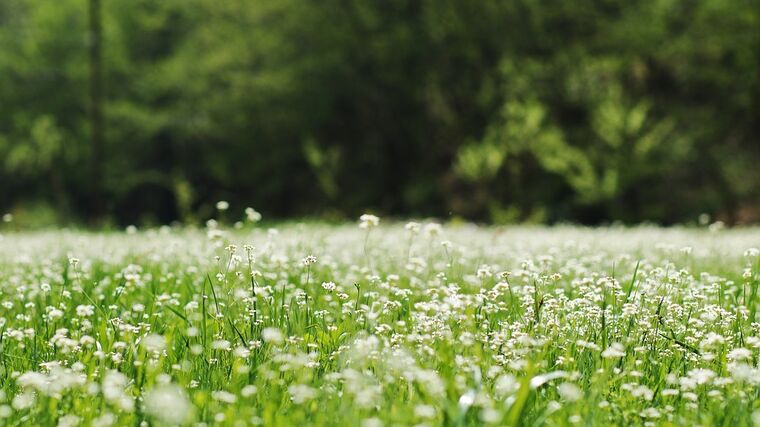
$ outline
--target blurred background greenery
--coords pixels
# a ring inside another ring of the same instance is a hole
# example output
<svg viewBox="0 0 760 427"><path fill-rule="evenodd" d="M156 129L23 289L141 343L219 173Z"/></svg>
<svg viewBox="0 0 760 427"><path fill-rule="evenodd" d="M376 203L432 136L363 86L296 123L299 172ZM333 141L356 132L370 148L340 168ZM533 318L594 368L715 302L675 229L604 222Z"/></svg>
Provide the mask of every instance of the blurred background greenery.
<svg viewBox="0 0 760 427"><path fill-rule="evenodd" d="M21 222L100 224L195 222L212 216L216 200L229 200L231 218L253 205L268 218L304 217L351 218L367 209L383 215L455 217L500 223L573 221L587 224L651 221L667 224L694 221L703 213L731 224L760 220L760 0L223 0L1 0L0 5L0 213L9 212Z"/></svg>

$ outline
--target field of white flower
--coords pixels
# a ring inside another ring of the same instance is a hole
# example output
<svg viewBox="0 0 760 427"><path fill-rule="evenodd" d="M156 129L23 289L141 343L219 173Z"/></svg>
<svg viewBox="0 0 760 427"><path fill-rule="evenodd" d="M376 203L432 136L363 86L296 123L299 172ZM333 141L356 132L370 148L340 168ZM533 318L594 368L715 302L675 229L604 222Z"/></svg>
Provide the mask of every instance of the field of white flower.
<svg viewBox="0 0 760 427"><path fill-rule="evenodd" d="M748 426L760 424L760 324L757 320L760 230L626 228L503 228L425 223L378 224L377 217L363 216L359 227L292 224L273 229L170 229L123 233L45 232L5 232L0 239L0 425L91 426L153 425L286 426L325 425L351 426L578 425L713 425Z"/></svg>

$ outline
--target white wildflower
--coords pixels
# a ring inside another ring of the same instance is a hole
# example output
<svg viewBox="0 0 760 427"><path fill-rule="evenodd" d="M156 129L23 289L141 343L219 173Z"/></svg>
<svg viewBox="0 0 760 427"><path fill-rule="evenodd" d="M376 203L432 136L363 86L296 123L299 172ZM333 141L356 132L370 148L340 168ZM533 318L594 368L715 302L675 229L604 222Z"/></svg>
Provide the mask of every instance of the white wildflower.
<svg viewBox="0 0 760 427"><path fill-rule="evenodd" d="M261 221L262 217L261 213L250 207L245 208L245 214L248 221L255 223Z"/></svg>
<svg viewBox="0 0 760 427"><path fill-rule="evenodd" d="M181 424L185 422L190 418L192 407L183 389L176 385L168 384L161 384L146 393L144 400L145 408L146 412L157 419L169 424Z"/></svg>
<svg viewBox="0 0 760 427"><path fill-rule="evenodd" d="M614 343L600 354L604 358L620 358L625 356L625 349L622 344L618 343Z"/></svg>
<svg viewBox="0 0 760 427"><path fill-rule="evenodd" d="M280 330L273 327L269 327L262 330L261 335L263 340L268 343L273 344L281 344L283 340L282 334Z"/></svg>
<svg viewBox="0 0 760 427"><path fill-rule="evenodd" d="M583 391L576 385L568 382L564 382L557 386L557 391L560 396L565 400L570 402L574 402L580 400L583 396Z"/></svg>
<svg viewBox="0 0 760 427"><path fill-rule="evenodd" d="M380 218L374 215L368 214L364 214L359 217L360 222L359 227L362 229L368 229L373 228L379 226Z"/></svg>

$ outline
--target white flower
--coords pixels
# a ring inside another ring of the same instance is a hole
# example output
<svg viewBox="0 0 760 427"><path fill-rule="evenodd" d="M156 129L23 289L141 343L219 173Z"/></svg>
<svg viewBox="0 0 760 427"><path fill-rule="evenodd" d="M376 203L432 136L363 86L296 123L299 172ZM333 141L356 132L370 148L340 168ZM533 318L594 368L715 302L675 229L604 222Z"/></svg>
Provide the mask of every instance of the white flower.
<svg viewBox="0 0 760 427"><path fill-rule="evenodd" d="M745 348L735 348L728 353L727 356L728 359L733 361L746 360L750 360L752 357L752 352Z"/></svg>
<svg viewBox="0 0 760 427"><path fill-rule="evenodd" d="M374 215L368 214L364 214L360 216L360 222L359 227L362 229L366 229L373 228L379 226L380 218Z"/></svg>
<svg viewBox="0 0 760 427"><path fill-rule="evenodd" d="M422 418L434 418L436 415L436 410L434 406L421 404L416 406L414 410L417 417Z"/></svg>
<svg viewBox="0 0 760 427"><path fill-rule="evenodd" d="M420 232L421 226L419 223L415 222L411 221L413 222L409 222L405 225L405 229L413 234L417 234Z"/></svg>
<svg viewBox="0 0 760 427"><path fill-rule="evenodd" d="M321 287L329 292L330 292L334 291L336 288L336 284L333 282L323 282L321 286L323 286Z"/></svg>
<svg viewBox="0 0 760 427"><path fill-rule="evenodd" d="M250 207L249 207L245 209L245 213L248 221L255 223L261 221L262 217L262 216L259 212L254 209Z"/></svg>
<svg viewBox="0 0 760 427"><path fill-rule="evenodd" d="M510 374L503 374L498 377L494 384L494 388L497 394L502 395L502 396L516 392L520 386L519 382L516 377Z"/></svg>
<svg viewBox="0 0 760 427"><path fill-rule="evenodd" d="M97 417L92 420L92 427L110 427L116 423L117 419L112 413L105 413Z"/></svg>
<svg viewBox="0 0 760 427"><path fill-rule="evenodd" d="M23 374L19 376L16 380L17 384L23 388L33 388L42 391L46 389L48 382L48 376L42 373L30 371Z"/></svg>
<svg viewBox="0 0 760 427"><path fill-rule="evenodd" d="M625 356L625 349L622 344L618 343L614 343L600 354L604 358L619 358Z"/></svg>
<svg viewBox="0 0 760 427"><path fill-rule="evenodd" d="M654 392L648 387L644 385L639 385L631 388L630 391L631 395L636 398L641 398L647 401L651 401L654 396Z"/></svg>
<svg viewBox="0 0 760 427"><path fill-rule="evenodd" d="M474 390L468 390L467 392L461 395L458 401L458 404L461 411L466 411L475 401L476 394Z"/></svg>
<svg viewBox="0 0 760 427"><path fill-rule="evenodd" d="M596 344L595 343L583 340L578 340L577 339L576 344L578 347L587 348L592 350L599 351L600 347Z"/></svg>
<svg viewBox="0 0 760 427"><path fill-rule="evenodd" d="M429 223L425 225L424 230L425 234L430 237L439 236L442 232L442 228L441 224L435 223Z"/></svg>
<svg viewBox="0 0 760 427"><path fill-rule="evenodd" d="M495 424L500 422L502 418L501 413L497 410L493 408L483 408L480 414L480 419L484 422L490 424Z"/></svg>
<svg viewBox="0 0 760 427"><path fill-rule="evenodd" d="M728 363L728 370L732 378L738 381L742 382L747 381L753 384L760 384L760 370L744 363Z"/></svg>
<svg viewBox="0 0 760 427"><path fill-rule="evenodd" d="M492 273L490 267L486 266L481 266L477 271L476 275L478 279L483 279L488 278L492 276Z"/></svg>
<svg viewBox="0 0 760 427"><path fill-rule="evenodd" d="M142 339L141 343L145 350L149 352L160 352L166 348L166 342L164 337L160 335L154 334L149 334Z"/></svg>
<svg viewBox="0 0 760 427"><path fill-rule="evenodd" d="M227 391L213 391L212 394L212 398L218 401L226 403L235 403L237 399L237 396Z"/></svg>
<svg viewBox="0 0 760 427"><path fill-rule="evenodd" d="M113 405L126 412L132 412L134 409L134 399L125 392L125 389L129 380L124 374L114 370L110 370L106 372L103 380L102 389L105 400L112 405Z"/></svg>
<svg viewBox="0 0 760 427"><path fill-rule="evenodd" d="M78 416L71 414L60 417L58 422L57 427L74 427L78 425L81 419Z"/></svg>
<svg viewBox="0 0 760 427"><path fill-rule="evenodd" d="M241 389L241 396L245 397L249 397L257 393L257 387L254 385L247 385Z"/></svg>
<svg viewBox="0 0 760 427"><path fill-rule="evenodd" d="M12 408L8 405L0 405L0 418L7 418L11 416L13 412Z"/></svg>
<svg viewBox="0 0 760 427"><path fill-rule="evenodd" d="M11 403L12 407L17 410L21 410L29 408L34 404L35 398L34 394L30 391L26 391L19 394L14 397Z"/></svg>
<svg viewBox="0 0 760 427"><path fill-rule="evenodd" d="M233 353L234 353L236 357L245 358L249 357L250 353L251 353L250 349L247 348L242 346L239 346L235 348Z"/></svg>
<svg viewBox="0 0 760 427"><path fill-rule="evenodd" d="M229 203L226 201L218 201L216 204L216 209L220 211L226 211L228 208L229 210Z"/></svg>
<svg viewBox="0 0 760 427"><path fill-rule="evenodd" d="M283 339L281 331L279 329L272 327L264 328L261 333L262 339L266 342L273 344L278 344L282 343Z"/></svg>
<svg viewBox="0 0 760 427"><path fill-rule="evenodd" d="M556 379L562 378L566 378L568 375L568 373L560 370L561 371L555 371L533 377L530 381L530 387L535 389L547 383Z"/></svg>
<svg viewBox="0 0 760 427"><path fill-rule="evenodd" d="M78 305L76 308L76 312L78 316L83 317L87 317L93 315L95 311L94 306L90 305Z"/></svg>
<svg viewBox="0 0 760 427"><path fill-rule="evenodd" d="M317 396L316 390L306 385L299 384L288 386L288 391L291 396L291 400L296 404L302 404L313 399Z"/></svg>
<svg viewBox="0 0 760 427"><path fill-rule="evenodd" d="M658 418L661 416L660 412L657 408L651 407L649 407L640 412L640 416L644 418Z"/></svg>
<svg viewBox="0 0 760 427"><path fill-rule="evenodd" d="M216 340L211 343L211 348L215 350L228 350L231 348L231 344L229 341L225 340Z"/></svg>
<svg viewBox="0 0 760 427"><path fill-rule="evenodd" d="M176 385L168 384L163 384L157 386L147 393L144 398L145 410L154 417L168 424L181 424L187 421L190 417L192 407L183 389Z"/></svg>
<svg viewBox="0 0 760 427"><path fill-rule="evenodd" d="M709 369L700 368L691 370L687 373L688 377L692 380L698 385L703 385L708 383L716 377L716 373Z"/></svg>
<svg viewBox="0 0 760 427"><path fill-rule="evenodd" d="M577 385L570 383L566 382L558 385L557 390L558 394L565 400L570 402L574 402L580 400L583 396L583 392Z"/></svg>

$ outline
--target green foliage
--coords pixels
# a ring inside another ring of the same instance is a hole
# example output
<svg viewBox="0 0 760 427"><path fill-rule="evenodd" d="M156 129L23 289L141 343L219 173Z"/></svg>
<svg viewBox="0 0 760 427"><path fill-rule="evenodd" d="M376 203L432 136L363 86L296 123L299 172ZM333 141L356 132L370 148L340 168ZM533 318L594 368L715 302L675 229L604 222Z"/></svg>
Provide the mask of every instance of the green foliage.
<svg viewBox="0 0 760 427"><path fill-rule="evenodd" d="M760 219L760 169L751 166L760 160L757 119L760 114L760 41L758 0L676 2L665 0L578 2L509 0L345 2L328 0L316 4L287 0L166 0L102 0L105 144L102 204L106 214L121 223L137 222L146 211L158 222L203 217L218 199L261 207L267 215L352 214L367 208L395 214L450 215L482 220L609 221L690 221L704 211L731 223ZM88 218L96 212L90 183L95 169L90 141L87 2L76 0L45 2L6 0L0 4L0 101L0 209L11 210L28 200L46 200L54 209L75 218Z"/></svg>

